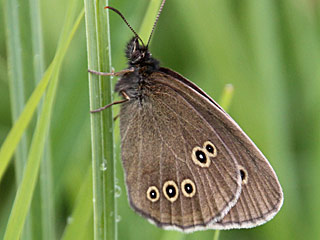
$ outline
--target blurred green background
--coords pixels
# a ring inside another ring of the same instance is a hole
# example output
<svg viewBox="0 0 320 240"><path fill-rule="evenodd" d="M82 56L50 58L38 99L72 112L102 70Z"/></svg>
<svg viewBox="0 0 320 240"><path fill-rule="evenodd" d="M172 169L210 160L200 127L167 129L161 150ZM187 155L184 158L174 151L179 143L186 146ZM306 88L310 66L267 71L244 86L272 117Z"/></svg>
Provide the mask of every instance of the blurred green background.
<svg viewBox="0 0 320 240"><path fill-rule="evenodd" d="M320 2L315 0L212 0L208 1L181 0L167 1L151 43L151 53L160 60L162 65L175 70L197 84L219 102L225 84L232 83L235 91L229 112L267 157L275 170L283 188L285 198L283 207L273 220L262 226L253 229L241 230L221 231L219 239L320 239L320 74ZM50 132L51 157L54 198L54 229L56 238L60 239L67 224L73 221L71 217L76 201L81 202L77 197L91 166L90 120L85 27L83 19L81 25L67 53L60 74L60 82L55 103ZM117 175L119 190L117 199L119 239L187 239L213 239L214 230L206 231L186 235L159 229L133 212L128 205L120 158L118 121L116 121ZM0 144L4 141L12 125L12 102L15 97L10 95L10 83L8 71L14 71L7 58L8 17L5 5L11 0L2 0L0 6ZM41 17L46 68L52 60L66 16L66 5L64 0L41 0ZM124 48L132 34L120 18L111 12L110 16L111 28L112 64L116 71L126 68ZM3 237L17 188L13 160L0 184L0 240ZM108 3L122 12L137 32L144 16L149 0L112 0ZM31 32L23 26L30 20L24 12L22 1L15 1L19 4L22 46L21 52L24 58L28 58ZM83 231L82 239L92 239L92 215ZM27 100L34 88L34 80L30 79L30 84L21 88ZM33 225L36 232L31 239L41 239L37 225L37 218L33 217ZM42 210L34 197L33 213ZM32 78L32 69L23 76ZM30 126L30 133L35 124L35 119ZM79 1L79 10L83 3Z"/></svg>

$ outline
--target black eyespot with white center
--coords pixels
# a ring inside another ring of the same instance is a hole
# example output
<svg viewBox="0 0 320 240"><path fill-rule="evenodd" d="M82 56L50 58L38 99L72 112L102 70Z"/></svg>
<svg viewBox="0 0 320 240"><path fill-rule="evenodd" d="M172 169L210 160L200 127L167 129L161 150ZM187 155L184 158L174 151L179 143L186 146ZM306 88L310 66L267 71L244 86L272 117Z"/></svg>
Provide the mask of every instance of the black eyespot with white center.
<svg viewBox="0 0 320 240"><path fill-rule="evenodd" d="M211 163L211 162L209 158L208 154L206 150L198 146L193 148L191 156L194 163L199 166L202 167L209 167Z"/></svg>
<svg viewBox="0 0 320 240"><path fill-rule="evenodd" d="M203 146L203 147L205 151L209 157L216 157L217 155L217 150L215 146L212 142L208 141L206 141Z"/></svg>
<svg viewBox="0 0 320 240"><path fill-rule="evenodd" d="M157 198L157 194L155 190L151 190L150 193L150 198L152 199L156 199Z"/></svg>
<svg viewBox="0 0 320 240"><path fill-rule="evenodd" d="M166 192L169 198L174 198L176 195L176 191L174 186L172 185L168 185L165 190L166 190Z"/></svg>
<svg viewBox="0 0 320 240"><path fill-rule="evenodd" d="M173 202L177 200L179 194L179 190L176 183L174 181L170 180L171 181L166 181L163 186L163 192L167 200L168 200L173 203Z"/></svg>
<svg viewBox="0 0 320 240"><path fill-rule="evenodd" d="M212 146L213 145L208 144L207 146L206 144L206 149L209 153L213 153L214 149Z"/></svg>
<svg viewBox="0 0 320 240"><path fill-rule="evenodd" d="M205 164L207 160L206 154L201 150L197 150L196 153L195 152L198 161Z"/></svg>
<svg viewBox="0 0 320 240"><path fill-rule="evenodd" d="M158 188L156 186L152 186L148 188L147 192L147 196L148 200L152 201L150 202L155 202L159 200L160 194Z"/></svg>
<svg viewBox="0 0 320 240"><path fill-rule="evenodd" d="M194 196L196 192L196 187L194 182L190 179L184 179L181 184L181 186L182 192L184 196L190 198Z"/></svg>
<svg viewBox="0 0 320 240"><path fill-rule="evenodd" d="M185 184L184 188L185 192L189 194L193 192L193 187L190 183L186 183L188 184Z"/></svg>

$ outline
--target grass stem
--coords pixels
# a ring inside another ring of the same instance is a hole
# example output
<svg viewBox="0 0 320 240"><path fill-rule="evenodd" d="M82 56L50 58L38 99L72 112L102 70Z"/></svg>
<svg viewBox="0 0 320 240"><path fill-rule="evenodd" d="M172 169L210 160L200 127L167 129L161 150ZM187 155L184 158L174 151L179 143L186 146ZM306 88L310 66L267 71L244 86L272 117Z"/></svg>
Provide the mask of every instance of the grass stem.
<svg viewBox="0 0 320 240"><path fill-rule="evenodd" d="M95 113L91 114L91 130L93 185L93 200L94 222L94 239L117 240L117 224L116 219L117 215L115 193L115 167L113 121L113 110L110 108L99 113ZM105 5L105 1L95 1L85 0L86 31L87 39L88 68L94 70L102 72L111 72L111 52L110 39L109 16L109 12L104 9ZM112 96L113 91L112 86L111 77L107 76L99 76L89 73L89 83L90 109L96 109L113 101Z"/></svg>

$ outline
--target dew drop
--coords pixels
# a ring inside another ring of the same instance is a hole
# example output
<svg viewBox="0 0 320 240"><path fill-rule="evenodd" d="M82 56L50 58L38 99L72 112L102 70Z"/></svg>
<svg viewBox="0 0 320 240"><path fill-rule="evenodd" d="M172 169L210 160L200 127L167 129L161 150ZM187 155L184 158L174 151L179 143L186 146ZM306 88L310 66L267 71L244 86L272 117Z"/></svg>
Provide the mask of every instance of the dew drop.
<svg viewBox="0 0 320 240"><path fill-rule="evenodd" d="M69 216L67 219L67 224L71 224L73 221L73 217Z"/></svg>
<svg viewBox="0 0 320 240"><path fill-rule="evenodd" d="M107 169L107 164L105 159L102 164L101 162L100 169L102 171L106 171Z"/></svg>
<svg viewBox="0 0 320 240"><path fill-rule="evenodd" d="M120 186L116 185L115 186L115 197L118 198L120 197L121 193L122 190L121 190Z"/></svg>

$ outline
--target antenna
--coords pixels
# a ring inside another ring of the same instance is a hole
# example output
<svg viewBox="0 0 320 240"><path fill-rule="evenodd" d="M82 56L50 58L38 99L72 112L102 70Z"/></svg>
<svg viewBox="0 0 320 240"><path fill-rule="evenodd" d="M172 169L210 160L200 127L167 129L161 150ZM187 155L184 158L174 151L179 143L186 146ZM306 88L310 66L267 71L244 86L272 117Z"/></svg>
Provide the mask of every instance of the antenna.
<svg viewBox="0 0 320 240"><path fill-rule="evenodd" d="M141 38L140 37L131 26L126 19L121 13L121 12L114 8L109 6L105 6L107 7L104 7L104 9L109 9L117 13L123 20L134 34L141 42L144 46L144 44Z"/></svg>
<svg viewBox="0 0 320 240"><path fill-rule="evenodd" d="M134 34L141 42L143 45L144 46L145 46L141 38L140 37L131 26L126 19L121 13L120 11L112 7L108 6L107 6L103 9L109 9L117 13L123 20ZM151 32L147 43L146 47L147 49L150 42L152 36L154 32L156 25L158 21L163 8L166 1L167 0L162 0L162 2L161 4L157 15Z"/></svg>
<svg viewBox="0 0 320 240"><path fill-rule="evenodd" d="M157 16L155 21L151 32L147 43L146 48L148 48L151 38L155 29L156 25L158 21L163 8L166 1L167 0L163 0L160 6Z"/></svg>

